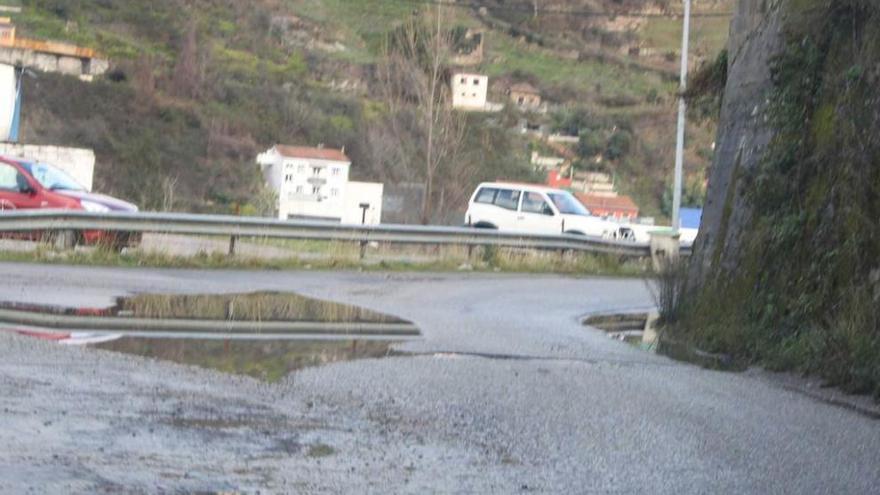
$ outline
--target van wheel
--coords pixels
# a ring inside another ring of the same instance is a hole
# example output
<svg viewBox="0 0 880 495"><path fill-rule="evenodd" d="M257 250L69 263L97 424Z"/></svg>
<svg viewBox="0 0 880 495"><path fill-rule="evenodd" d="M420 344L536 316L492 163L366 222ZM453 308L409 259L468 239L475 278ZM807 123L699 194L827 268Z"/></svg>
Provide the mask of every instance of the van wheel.
<svg viewBox="0 0 880 495"><path fill-rule="evenodd" d="M474 228L481 229L498 230L498 228L494 225L490 223L484 222L479 222L473 226Z"/></svg>

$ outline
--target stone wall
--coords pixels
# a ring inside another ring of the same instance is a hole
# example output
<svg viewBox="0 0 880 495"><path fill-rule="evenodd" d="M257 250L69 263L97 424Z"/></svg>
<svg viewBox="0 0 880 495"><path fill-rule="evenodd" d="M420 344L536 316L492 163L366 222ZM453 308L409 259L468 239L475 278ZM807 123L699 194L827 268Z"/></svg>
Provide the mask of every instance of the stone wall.
<svg viewBox="0 0 880 495"><path fill-rule="evenodd" d="M717 269L730 270L736 267L740 236L752 211L744 198L745 186L739 179L746 171L756 168L765 152L774 132L767 123L768 95L772 88L770 62L783 48L782 27L784 23L778 3L770 0L740 0L732 25L729 53L728 78L723 100L715 155L710 172L707 196L700 233L696 242L691 282L697 285Z"/></svg>

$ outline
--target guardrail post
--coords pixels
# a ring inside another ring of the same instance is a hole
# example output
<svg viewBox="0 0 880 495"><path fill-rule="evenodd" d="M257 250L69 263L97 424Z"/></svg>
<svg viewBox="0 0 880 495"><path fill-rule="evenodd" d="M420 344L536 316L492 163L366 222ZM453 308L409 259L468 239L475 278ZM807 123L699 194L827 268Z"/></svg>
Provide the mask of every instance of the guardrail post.
<svg viewBox="0 0 880 495"><path fill-rule="evenodd" d="M655 270L661 270L667 263L678 258L680 249L680 234L671 230L666 231L659 231L651 232L650 236L650 247L652 263Z"/></svg>
<svg viewBox="0 0 880 495"><path fill-rule="evenodd" d="M572 251L573 250L564 248L559 250L560 262L564 264L568 256Z"/></svg>
<svg viewBox="0 0 880 495"><path fill-rule="evenodd" d="M236 243L238 236L234 235L229 237L231 238L230 239L228 253L229 256L234 256L235 254Z"/></svg>

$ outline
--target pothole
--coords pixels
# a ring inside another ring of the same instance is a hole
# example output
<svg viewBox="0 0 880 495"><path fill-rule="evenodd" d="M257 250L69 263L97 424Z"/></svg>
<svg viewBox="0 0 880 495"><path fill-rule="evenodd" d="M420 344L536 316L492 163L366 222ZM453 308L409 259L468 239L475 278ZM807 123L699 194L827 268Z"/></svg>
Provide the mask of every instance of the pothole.
<svg viewBox="0 0 880 495"><path fill-rule="evenodd" d="M352 341L304 340L267 341L186 339L160 339L123 337L117 340L93 345L97 348L212 369L227 373L245 375L271 382L279 380L292 372L306 368L351 360L388 357L396 354L392 349L394 341Z"/></svg>
<svg viewBox="0 0 880 495"><path fill-rule="evenodd" d="M624 342L645 351L657 352L657 334L654 324L657 320L650 313L638 312L591 316L583 320L582 324L604 331L610 338Z"/></svg>

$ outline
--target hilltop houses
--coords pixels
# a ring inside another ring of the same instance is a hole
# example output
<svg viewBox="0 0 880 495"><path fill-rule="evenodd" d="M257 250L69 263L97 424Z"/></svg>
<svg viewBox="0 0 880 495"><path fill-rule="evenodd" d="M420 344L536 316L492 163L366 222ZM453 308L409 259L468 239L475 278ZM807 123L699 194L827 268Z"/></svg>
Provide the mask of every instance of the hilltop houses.
<svg viewBox="0 0 880 495"><path fill-rule="evenodd" d="M542 100L540 91L530 84L526 83L517 83L510 86L508 90L508 95L512 103L522 110L531 111L535 111L540 110L542 104Z"/></svg>
<svg viewBox="0 0 880 495"><path fill-rule="evenodd" d="M485 110L487 104L489 77L484 75L468 73L457 73L452 75L451 81L452 103L453 108L464 110L473 110L480 111Z"/></svg>

